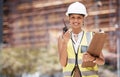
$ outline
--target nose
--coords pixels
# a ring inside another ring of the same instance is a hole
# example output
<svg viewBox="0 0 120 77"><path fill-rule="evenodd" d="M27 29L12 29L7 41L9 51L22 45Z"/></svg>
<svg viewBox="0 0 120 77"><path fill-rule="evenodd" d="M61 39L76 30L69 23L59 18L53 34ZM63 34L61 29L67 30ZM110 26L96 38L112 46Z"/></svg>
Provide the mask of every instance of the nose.
<svg viewBox="0 0 120 77"><path fill-rule="evenodd" d="M78 20L79 19L75 18L74 22L78 22Z"/></svg>

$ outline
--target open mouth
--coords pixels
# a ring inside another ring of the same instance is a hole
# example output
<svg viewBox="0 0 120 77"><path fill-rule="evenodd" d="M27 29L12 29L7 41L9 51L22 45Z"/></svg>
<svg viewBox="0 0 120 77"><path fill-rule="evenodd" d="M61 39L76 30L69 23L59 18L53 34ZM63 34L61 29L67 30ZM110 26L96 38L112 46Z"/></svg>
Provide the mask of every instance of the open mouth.
<svg viewBox="0 0 120 77"><path fill-rule="evenodd" d="M78 26L80 24L78 23L72 23L76 26Z"/></svg>

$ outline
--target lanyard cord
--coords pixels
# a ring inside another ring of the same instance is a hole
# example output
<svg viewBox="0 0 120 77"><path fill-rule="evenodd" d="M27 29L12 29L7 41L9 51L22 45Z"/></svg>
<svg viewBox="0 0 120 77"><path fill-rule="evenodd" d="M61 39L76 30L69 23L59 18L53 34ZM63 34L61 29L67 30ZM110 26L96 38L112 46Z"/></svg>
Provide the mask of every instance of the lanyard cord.
<svg viewBox="0 0 120 77"><path fill-rule="evenodd" d="M80 75L82 77L80 70L78 66L78 55L79 49L80 43L79 46L78 44L77 54L75 51L75 47L74 46L75 42L73 41L72 37L71 37L73 49L74 49L75 57L75 65L71 73L71 77L72 76L76 66L78 67ZM82 39L81 37L80 42L81 44L81 42L83 38L84 32L82 34Z"/></svg>

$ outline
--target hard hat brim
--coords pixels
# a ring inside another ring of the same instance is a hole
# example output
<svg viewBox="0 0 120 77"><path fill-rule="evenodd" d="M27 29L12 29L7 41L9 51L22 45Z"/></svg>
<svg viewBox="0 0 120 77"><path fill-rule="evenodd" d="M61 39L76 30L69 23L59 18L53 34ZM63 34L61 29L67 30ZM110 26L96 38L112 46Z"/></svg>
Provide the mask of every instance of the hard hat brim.
<svg viewBox="0 0 120 77"><path fill-rule="evenodd" d="M66 11L66 16L69 16L69 14L79 14L82 15L79 13L67 13ZM85 17L89 16L86 14L81 14L84 15Z"/></svg>

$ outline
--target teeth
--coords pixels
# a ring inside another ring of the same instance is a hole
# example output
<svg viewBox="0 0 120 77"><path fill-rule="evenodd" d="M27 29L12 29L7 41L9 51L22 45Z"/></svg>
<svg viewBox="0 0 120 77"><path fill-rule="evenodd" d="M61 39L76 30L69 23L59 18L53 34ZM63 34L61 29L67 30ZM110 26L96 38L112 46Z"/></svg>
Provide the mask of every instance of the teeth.
<svg viewBox="0 0 120 77"><path fill-rule="evenodd" d="M78 23L74 23L74 25L78 25Z"/></svg>

